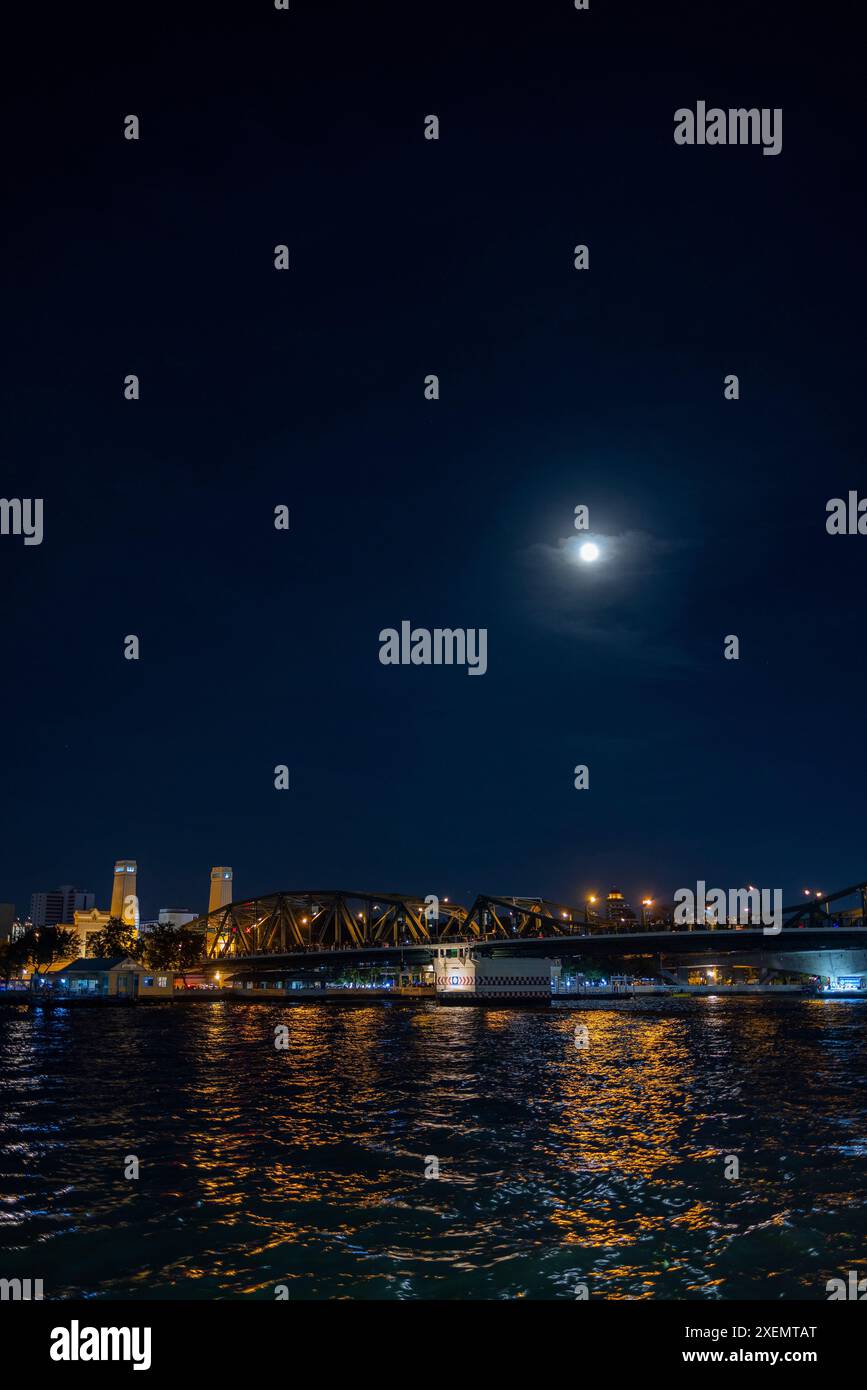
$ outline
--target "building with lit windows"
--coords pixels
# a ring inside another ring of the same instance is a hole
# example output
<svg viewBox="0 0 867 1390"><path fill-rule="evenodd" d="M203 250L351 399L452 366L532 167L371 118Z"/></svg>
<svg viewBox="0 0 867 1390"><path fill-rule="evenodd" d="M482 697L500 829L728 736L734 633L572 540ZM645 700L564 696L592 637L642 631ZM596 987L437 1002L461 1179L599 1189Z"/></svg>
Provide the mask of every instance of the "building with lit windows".
<svg viewBox="0 0 867 1390"><path fill-rule="evenodd" d="M614 886L607 894L605 910L605 918L614 930L622 926L626 926L635 922L636 918L634 912L626 901L623 892Z"/></svg>
<svg viewBox="0 0 867 1390"><path fill-rule="evenodd" d="M63 885L59 889L33 893L31 897L30 920L35 928L52 927L73 922L75 911L85 911L93 908L95 901L95 893L78 889L70 885Z"/></svg>

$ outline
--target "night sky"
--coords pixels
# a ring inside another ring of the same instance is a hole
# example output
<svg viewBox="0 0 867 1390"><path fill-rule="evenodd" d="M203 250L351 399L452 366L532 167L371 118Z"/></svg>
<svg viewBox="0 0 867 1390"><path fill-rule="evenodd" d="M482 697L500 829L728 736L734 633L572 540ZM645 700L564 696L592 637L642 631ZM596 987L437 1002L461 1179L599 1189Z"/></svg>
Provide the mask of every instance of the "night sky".
<svg viewBox="0 0 867 1390"><path fill-rule="evenodd" d="M867 485L864 457L864 165L860 50L841 27L848 5L732 4L539 1L535 3L338 4L241 0L232 5L38 6L10 56L16 79L5 124L7 353L0 496L44 498L43 545L0 536L3 642L0 897L27 909L31 892L73 881L107 907L114 858L137 858L143 917L166 905L205 909L210 865L232 864L238 898L283 888L338 887L452 896L538 893L569 902L619 883L633 899L696 883L830 890L867 877L864 590L867 537L827 535L825 502ZM672 114L697 103L783 108L783 151L675 146ZM488 628L488 671L380 665L378 633L405 618L417 626ZM575 505L585 503L605 558L592 568L567 559ZM123 400L126 374L141 376L141 401ZM590 791L573 789L575 764L590 765ZM573 269L575 244L590 246L590 271ZM141 660L123 659L125 635L141 637ZM723 660L725 635L740 636L740 661ZM740 401L723 400L726 374L739 374ZM440 375L440 401L423 399L426 374ZM128 112L141 118L139 142L122 138ZM274 765L289 765L290 790L274 790ZM276 505L290 507L290 531L274 530ZM290 270L273 269L278 243L290 246ZM430 112L442 123L437 143L422 136Z"/></svg>

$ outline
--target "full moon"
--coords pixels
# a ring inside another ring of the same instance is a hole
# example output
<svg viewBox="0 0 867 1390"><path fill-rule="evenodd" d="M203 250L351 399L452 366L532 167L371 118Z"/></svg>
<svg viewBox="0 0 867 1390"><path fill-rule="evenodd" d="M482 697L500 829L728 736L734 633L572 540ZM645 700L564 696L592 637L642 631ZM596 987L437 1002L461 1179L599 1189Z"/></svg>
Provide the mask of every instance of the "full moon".
<svg viewBox="0 0 867 1390"><path fill-rule="evenodd" d="M599 549L597 545L591 542L582 543L579 552L580 559L586 562L591 562L596 560L599 555Z"/></svg>

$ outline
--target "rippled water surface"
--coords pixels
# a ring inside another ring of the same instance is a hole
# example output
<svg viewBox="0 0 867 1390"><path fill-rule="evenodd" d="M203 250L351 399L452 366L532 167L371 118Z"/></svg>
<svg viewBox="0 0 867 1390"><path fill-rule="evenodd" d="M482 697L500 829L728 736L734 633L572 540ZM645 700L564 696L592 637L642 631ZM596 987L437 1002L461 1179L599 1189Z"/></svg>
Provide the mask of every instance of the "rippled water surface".
<svg viewBox="0 0 867 1390"><path fill-rule="evenodd" d="M295 1297L575 1298L575 1285L586 1282L591 1298L823 1298L826 1279L865 1264L867 1148L867 1006L859 1001L720 999L645 1001L591 1009L497 1010L397 1004L281 1006L225 1002L46 1013L0 1008L0 1276L43 1278L46 1296L271 1297L280 1283ZM139 1181L123 1178L127 1154L140 1159ZM288 1051L273 1047L277 1023L289 1027ZM589 1027L589 1047L575 1048L576 1022ZM725 1178L727 1155L739 1159L739 1179ZM424 1177L430 1156L439 1160L440 1179Z"/></svg>

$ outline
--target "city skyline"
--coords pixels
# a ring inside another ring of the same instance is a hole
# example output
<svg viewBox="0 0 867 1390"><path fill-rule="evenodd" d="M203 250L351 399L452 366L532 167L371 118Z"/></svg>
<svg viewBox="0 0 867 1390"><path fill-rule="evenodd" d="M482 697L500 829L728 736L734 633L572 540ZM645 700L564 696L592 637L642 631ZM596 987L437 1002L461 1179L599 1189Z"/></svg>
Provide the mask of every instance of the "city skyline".
<svg viewBox="0 0 867 1390"><path fill-rule="evenodd" d="M108 909L99 909L99 894L64 884L55 889L37 890L29 896L27 917L36 925L71 923L73 910L96 908L118 918L123 917L123 902L130 882L134 894L137 886L138 860L120 859L115 862ZM619 881L602 884L598 881L585 885L572 898L542 891L535 894L511 890L501 893L502 897L538 898L597 915L616 914L616 898L628 914L639 920L645 910L661 911L673 907L677 894L683 891L682 884L662 892L645 887L634 892L624 891L622 876ZM246 902L275 892L274 885L234 894L234 870L226 866L213 866L208 873L209 890L207 903L199 907L195 891L185 899L186 907L171 909L164 894L161 898L151 889L145 910L141 909L141 896L136 896L141 922L148 924L171 912L201 917L232 902ZM33 915L33 905L37 900L55 899L72 904L66 917L55 911L44 922ZM787 907L795 907L803 897L820 899L846 885L834 884L822 889L804 888L794 891L784 900ZM462 894L440 892L438 896L444 901L471 905L479 891L495 891L493 885L476 885L473 891ZM349 882L323 883L322 888L354 888L360 891L375 891L375 885ZM407 885L393 884L381 892L406 892ZM12 899L18 920L24 920L25 912ZM443 885L422 885L424 893L433 892ZM736 887L744 889L753 888L753 883L743 879ZM152 906L152 901L161 903L159 908Z"/></svg>
<svg viewBox="0 0 867 1390"><path fill-rule="evenodd" d="M828 499L846 498L864 474L856 435L839 424L860 410L862 269L851 136L854 86L835 82L836 139L817 127L798 61L774 52L769 108L786 110L783 152L677 146L671 116L694 95L739 107L766 78L762 31L745 55L734 28L705 50L701 17L683 13L675 29L635 4L625 22L564 7L534 17L527 55L513 30L466 18L462 51L434 24L410 77L385 61L395 35L380 31L381 81L372 86L353 56L370 36L349 13L327 67L314 15L289 18L292 36L264 43L257 19L237 39L251 60L216 100L196 23L179 17L171 49L145 24L133 55L89 53L29 92L9 170L20 195L7 306L18 348L8 368L4 496L45 499L42 544L0 537L0 601L13 678L0 691L6 745L0 780L9 823L0 848L0 893L20 905L49 883L98 882L106 854L131 845L165 902L190 902L201 864L229 860L254 892L291 880L545 893L564 898L623 878L630 895L700 879L735 885L754 877L785 892L860 880L864 644L858 641L867 540L826 530ZM380 634L408 619L420 628L486 630L486 669L380 663ZM141 60L150 72L139 140L123 138ZM595 563L572 563L576 507L588 507ZM816 292L805 292L808 247L825 246L835 231ZM551 77L543 93L524 79L533 54ZM610 104L601 72L632 72ZM424 138L440 92L439 139ZM589 790L574 789L575 765L590 768ZM727 635L740 636L739 660L724 657ZM576 245L589 246L589 269L576 269ZM140 379L139 400L123 394L130 372ZM729 374L739 375L739 399L725 398ZM706 57L697 92L693 53Z"/></svg>

